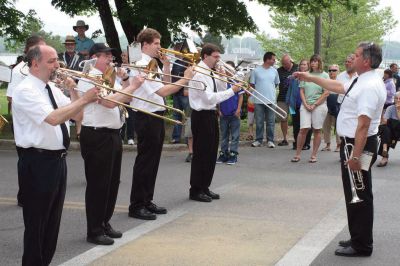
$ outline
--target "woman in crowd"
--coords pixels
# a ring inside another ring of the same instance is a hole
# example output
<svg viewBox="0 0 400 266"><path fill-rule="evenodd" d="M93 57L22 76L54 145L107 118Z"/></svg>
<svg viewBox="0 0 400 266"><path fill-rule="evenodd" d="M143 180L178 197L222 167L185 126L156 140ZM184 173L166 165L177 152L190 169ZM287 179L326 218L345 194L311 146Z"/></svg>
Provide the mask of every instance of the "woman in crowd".
<svg viewBox="0 0 400 266"><path fill-rule="evenodd" d="M321 131L327 112L326 98L330 94L325 89L314 83L310 82L300 82L300 94L302 101L300 109L300 130L297 139L297 147L295 156L291 160L292 162L296 162L300 161L300 156L305 140L307 134L312 127L314 135L312 153L309 162L313 163L317 162L317 154L321 140ZM327 73L323 71L323 65L321 57L318 55L313 55L310 59L310 73L313 75L328 79L329 77Z"/></svg>

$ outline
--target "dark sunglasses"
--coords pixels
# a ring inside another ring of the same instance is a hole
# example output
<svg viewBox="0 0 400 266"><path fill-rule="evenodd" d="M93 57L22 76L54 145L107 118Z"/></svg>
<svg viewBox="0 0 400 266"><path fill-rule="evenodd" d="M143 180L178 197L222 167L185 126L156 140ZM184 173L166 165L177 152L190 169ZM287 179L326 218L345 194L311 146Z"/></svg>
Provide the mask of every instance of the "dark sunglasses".
<svg viewBox="0 0 400 266"><path fill-rule="evenodd" d="M337 72L339 70L335 69L329 69L328 72Z"/></svg>

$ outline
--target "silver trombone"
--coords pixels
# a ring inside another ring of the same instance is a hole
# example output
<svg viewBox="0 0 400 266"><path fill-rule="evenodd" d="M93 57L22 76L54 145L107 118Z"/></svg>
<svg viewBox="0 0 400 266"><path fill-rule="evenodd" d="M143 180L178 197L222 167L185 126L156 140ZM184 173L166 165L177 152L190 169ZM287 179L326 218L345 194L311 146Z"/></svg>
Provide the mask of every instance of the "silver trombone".
<svg viewBox="0 0 400 266"><path fill-rule="evenodd" d="M358 203L364 201L357 196L357 190L364 190L365 186L363 180L363 176L361 171L357 171L353 172L349 167L347 164L347 168L350 180L350 186L352 195L352 199L350 202L350 204ZM354 148L354 145L350 143L347 143L345 138L343 138L345 143L344 146L344 153L346 161L348 161L351 156L352 153ZM351 153L350 155L349 149L351 149Z"/></svg>

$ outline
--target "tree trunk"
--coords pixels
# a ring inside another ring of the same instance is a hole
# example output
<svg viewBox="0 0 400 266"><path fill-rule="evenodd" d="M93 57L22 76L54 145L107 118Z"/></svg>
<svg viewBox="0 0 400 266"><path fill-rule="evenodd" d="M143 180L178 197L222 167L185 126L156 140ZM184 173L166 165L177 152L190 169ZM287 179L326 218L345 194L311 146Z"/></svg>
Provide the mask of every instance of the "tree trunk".
<svg viewBox="0 0 400 266"><path fill-rule="evenodd" d="M95 0L95 5L99 12L102 23L105 33L106 40L109 46L112 48L116 49L116 53L117 61L121 63L121 50L118 33L115 26L112 15L110 6L108 1L99 0Z"/></svg>
<svg viewBox="0 0 400 266"><path fill-rule="evenodd" d="M320 13L318 17L317 15L315 18L315 28L314 45L314 54L320 54L321 52L322 33L322 18Z"/></svg>
<svg viewBox="0 0 400 266"><path fill-rule="evenodd" d="M128 43L131 43L136 40L138 34L143 28L144 25L142 24L133 23L129 18L129 12L130 8L129 5L126 0L114 0L117 11L118 16L123 29L128 41Z"/></svg>

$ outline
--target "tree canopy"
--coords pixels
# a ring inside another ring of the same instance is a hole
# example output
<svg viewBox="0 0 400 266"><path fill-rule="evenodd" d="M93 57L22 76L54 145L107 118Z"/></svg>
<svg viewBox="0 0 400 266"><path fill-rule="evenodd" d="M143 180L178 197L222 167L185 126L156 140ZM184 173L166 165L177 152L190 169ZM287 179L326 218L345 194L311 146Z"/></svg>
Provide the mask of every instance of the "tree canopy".
<svg viewBox="0 0 400 266"><path fill-rule="evenodd" d="M372 41L378 43L383 43L383 37L393 29L397 23L393 16L390 8L378 9L379 0L358 0L358 6L357 13L353 13L344 6L337 4L321 12L322 18L322 55L325 65L344 62L346 55L352 52L358 43L362 41ZM295 15L291 15L273 8L272 23L272 27L278 30L280 37L276 39L266 35L258 35L257 38L262 42L264 49L273 51L280 55L288 52L296 61L304 58L308 59L313 54L314 24L314 15L302 13Z"/></svg>

